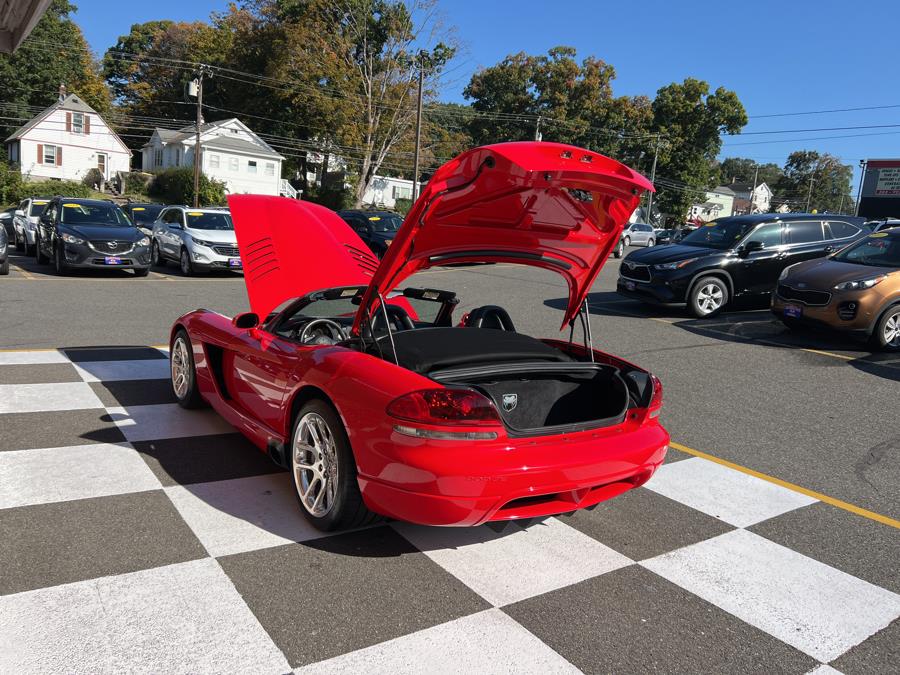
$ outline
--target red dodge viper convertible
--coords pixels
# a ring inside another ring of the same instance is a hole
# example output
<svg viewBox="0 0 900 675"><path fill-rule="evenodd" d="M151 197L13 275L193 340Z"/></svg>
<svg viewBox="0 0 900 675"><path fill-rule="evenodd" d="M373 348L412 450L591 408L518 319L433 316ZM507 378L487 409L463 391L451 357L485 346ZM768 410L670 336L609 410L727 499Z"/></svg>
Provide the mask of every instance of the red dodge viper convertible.
<svg viewBox="0 0 900 675"><path fill-rule="evenodd" d="M308 202L245 194L229 198L252 312L230 318L202 309L178 318L170 334L173 392L185 408L208 404L291 474L303 512L316 527L327 530L363 525L381 515L422 524L463 526L553 514L588 507L645 483L663 461L670 437L658 421L663 391L658 379L641 368L592 348L585 297L644 190L654 189L644 177L602 155L557 143L518 142L482 147L465 152L436 171L380 262L335 212ZM477 307L456 325L452 315L457 299L451 291L399 286L417 271L452 263L515 263L555 271L567 281L569 292L562 328L569 327L569 339L537 339L516 332L508 312L497 306ZM581 325L585 343L573 341L576 322Z"/></svg>

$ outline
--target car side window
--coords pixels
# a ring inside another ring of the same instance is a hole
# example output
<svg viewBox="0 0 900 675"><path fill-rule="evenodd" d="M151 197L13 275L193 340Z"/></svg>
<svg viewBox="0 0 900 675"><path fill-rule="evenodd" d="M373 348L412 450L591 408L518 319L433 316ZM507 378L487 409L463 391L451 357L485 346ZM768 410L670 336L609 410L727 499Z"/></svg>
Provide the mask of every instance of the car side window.
<svg viewBox="0 0 900 675"><path fill-rule="evenodd" d="M46 213L47 220L52 224L56 221L57 204L53 203L47 208Z"/></svg>
<svg viewBox="0 0 900 675"><path fill-rule="evenodd" d="M841 239L856 236L860 230L856 227L848 223L841 221L829 221L827 224L829 230L832 238Z"/></svg>
<svg viewBox="0 0 900 675"><path fill-rule="evenodd" d="M787 227L788 242L792 244L821 242L824 238L823 233L823 224L819 221L799 221L788 223Z"/></svg>
<svg viewBox="0 0 900 675"><path fill-rule="evenodd" d="M772 248L782 245L782 225L778 222L759 226L752 234L747 237L747 241L758 241L764 244L765 248Z"/></svg>

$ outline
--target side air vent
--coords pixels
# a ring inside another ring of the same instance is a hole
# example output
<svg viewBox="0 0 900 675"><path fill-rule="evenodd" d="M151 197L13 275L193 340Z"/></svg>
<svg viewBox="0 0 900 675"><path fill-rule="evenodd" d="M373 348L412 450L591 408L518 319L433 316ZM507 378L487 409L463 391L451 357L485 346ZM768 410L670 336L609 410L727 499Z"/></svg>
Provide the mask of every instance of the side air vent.
<svg viewBox="0 0 900 675"><path fill-rule="evenodd" d="M280 269L280 264L270 237L265 237L252 243L246 247L243 257L243 262L245 274L249 275L251 280L256 281L265 276Z"/></svg>

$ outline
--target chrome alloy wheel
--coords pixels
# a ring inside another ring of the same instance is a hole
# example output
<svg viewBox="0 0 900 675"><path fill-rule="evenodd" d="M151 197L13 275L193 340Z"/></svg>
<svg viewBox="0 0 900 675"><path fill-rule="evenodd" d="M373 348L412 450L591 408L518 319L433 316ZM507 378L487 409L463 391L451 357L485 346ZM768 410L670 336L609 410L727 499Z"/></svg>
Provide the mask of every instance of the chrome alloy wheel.
<svg viewBox="0 0 900 675"><path fill-rule="evenodd" d="M900 347L900 312L888 318L883 329L883 339L885 344L890 347Z"/></svg>
<svg viewBox="0 0 900 675"><path fill-rule="evenodd" d="M337 450L333 435L323 417L314 412L309 412L302 417L296 427L292 444L292 469L294 473L297 492L304 507L313 517L324 517L333 508L339 479L338 471Z"/></svg>
<svg viewBox="0 0 900 675"><path fill-rule="evenodd" d="M188 394L191 384L192 372L191 363L186 342L182 336L178 336L173 344L170 358L171 374L174 392L179 400L184 399Z"/></svg>
<svg viewBox="0 0 900 675"><path fill-rule="evenodd" d="M724 300L724 294L721 288L714 284L709 283L703 285L698 292L697 301L697 305L704 314L709 314L721 308Z"/></svg>

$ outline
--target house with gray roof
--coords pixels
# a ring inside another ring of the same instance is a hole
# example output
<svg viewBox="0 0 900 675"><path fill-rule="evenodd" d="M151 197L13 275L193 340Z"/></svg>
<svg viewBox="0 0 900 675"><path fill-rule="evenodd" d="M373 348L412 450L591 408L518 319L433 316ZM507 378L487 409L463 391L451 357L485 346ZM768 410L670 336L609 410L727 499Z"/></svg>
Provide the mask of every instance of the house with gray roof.
<svg viewBox="0 0 900 675"><path fill-rule="evenodd" d="M104 180L108 180L118 171L129 172L131 156L129 148L94 109L75 94L67 94L65 87L61 86L58 100L26 123L5 140L8 159L18 166L26 180L63 180L80 181L93 167L99 170Z"/></svg>
<svg viewBox="0 0 900 675"><path fill-rule="evenodd" d="M246 193L297 197L297 191L285 180L281 179L281 169L284 158L237 118L201 124L200 130L201 168L206 177L224 182L230 194ZM144 172L157 172L168 168L182 166L193 166L196 133L194 125L176 130L156 128L147 144L142 147L142 163Z"/></svg>

